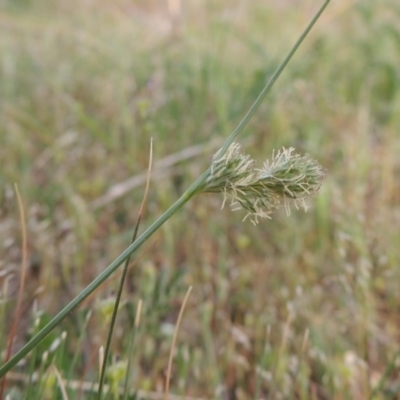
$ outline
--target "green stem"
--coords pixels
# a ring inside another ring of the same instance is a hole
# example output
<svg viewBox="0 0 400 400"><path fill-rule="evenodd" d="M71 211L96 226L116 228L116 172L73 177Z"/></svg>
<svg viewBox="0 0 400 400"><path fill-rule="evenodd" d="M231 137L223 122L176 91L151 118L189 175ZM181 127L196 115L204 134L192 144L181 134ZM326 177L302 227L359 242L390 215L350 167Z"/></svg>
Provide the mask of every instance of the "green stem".
<svg viewBox="0 0 400 400"><path fill-rule="evenodd" d="M134 252L158 229L192 197L201 186L207 171L197 179L181 197L161 216L134 242L124 251L98 276L80 293L67 305L45 326L28 342L6 363L0 369L0 377L2 377L45 338L66 316L104 282L130 255Z"/></svg>
<svg viewBox="0 0 400 400"><path fill-rule="evenodd" d="M99 382L99 386L97 399L101 400L102 398L103 389L105 376L108 357L110 350L111 346L111 342L117 316L120 302L128 268L130 261L130 255L125 260L122 274L117 292L113 311L105 347L103 363L102 362L100 377ZM131 245L135 241L140 223L141 215L139 215L138 220L135 227L133 237L132 235Z"/></svg>
<svg viewBox="0 0 400 400"><path fill-rule="evenodd" d="M325 0L325 2L315 15L298 39L283 61L278 67L261 92L257 98L244 117L235 129L230 135L224 144L220 152L220 157L225 153L228 148L232 143L239 133L241 133L253 115L259 107L266 95L270 90L297 50L325 9L330 1L331 0Z"/></svg>
<svg viewBox="0 0 400 400"><path fill-rule="evenodd" d="M80 293L66 306L7 362L0 369L0 379L47 336L66 316L95 290L135 251L158 229L174 214L180 209L196 194L201 191L211 168L208 168L166 212L161 216L133 243L124 251L97 277ZM328 4L330 0L325 0L324 3L298 39L286 57L272 76L245 116L234 131L230 134L219 153L220 158L224 154L237 136L244 128L263 100L292 57Z"/></svg>

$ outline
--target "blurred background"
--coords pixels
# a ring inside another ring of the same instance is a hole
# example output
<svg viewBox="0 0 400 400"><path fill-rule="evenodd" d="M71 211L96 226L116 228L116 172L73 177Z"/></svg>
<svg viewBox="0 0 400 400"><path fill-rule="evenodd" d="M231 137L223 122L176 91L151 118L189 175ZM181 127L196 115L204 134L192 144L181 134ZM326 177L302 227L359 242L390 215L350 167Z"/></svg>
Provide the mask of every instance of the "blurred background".
<svg viewBox="0 0 400 400"><path fill-rule="evenodd" d="M291 146L319 161L327 173L319 195L310 201L308 214L294 209L288 218L284 210L255 226L228 207L221 210L222 195L200 195L193 199L142 247L131 264L114 335L108 381L115 389L107 398L118 398L118 385L123 383L127 360L131 358L130 387L138 391L135 398L163 398L168 358L178 313L189 285L194 286L179 331L173 366L170 398L223 399L399 399L400 295L400 3L394 0L333 0L238 140L260 164L283 146ZM108 0L0 0L0 288L1 348L5 350L15 303L22 258L22 232L14 183L18 185L25 208L28 237L29 276L24 295L24 312L18 329L15 350L97 276L129 243L143 195L151 137L154 149L154 167L145 217L141 224L141 232L173 203L191 182L208 167L213 155L244 115L264 85L322 3L314 1ZM105 342L119 275L118 271L65 321L8 377L9 399L32 398L62 399L58 383L45 377L53 364L65 380L69 398L96 399L90 383L98 380L98 350ZM139 298L143 301L139 326L134 326ZM27 384L34 371L41 371L40 380ZM59 340L65 330L67 339Z"/></svg>

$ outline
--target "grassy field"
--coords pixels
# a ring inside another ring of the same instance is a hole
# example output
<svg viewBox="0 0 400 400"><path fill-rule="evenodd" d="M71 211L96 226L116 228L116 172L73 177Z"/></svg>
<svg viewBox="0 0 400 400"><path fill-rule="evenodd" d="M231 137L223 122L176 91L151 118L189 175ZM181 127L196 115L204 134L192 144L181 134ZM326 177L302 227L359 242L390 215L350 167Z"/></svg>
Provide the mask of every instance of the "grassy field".
<svg viewBox="0 0 400 400"><path fill-rule="evenodd" d="M113 340L107 378L107 399L120 399L129 358L132 364L128 382L137 399L163 399L172 336L187 287L193 286L178 334L170 387L170 399L275 399L328 400L400 399L400 6L396 0L335 0L329 6L238 141L260 164L276 150L291 146L319 161L327 175L308 212L293 210L289 218L283 210L254 226L241 213L221 208L223 195L212 194L196 196L143 246L131 263ZM0 0L0 342L4 361L16 301L22 258L22 230L14 184L18 184L25 210L28 239L28 280L24 291L23 312L14 342L14 352L102 271L129 243L143 195L151 137L154 149L154 167L145 217L140 224L142 231L175 201L187 186L209 166L214 153L244 115L264 85L321 4L314 1L186 1L174 16L163 1ZM6 399L96 399L94 384L98 382L98 350L105 343L119 276L117 272L7 375ZM143 300L139 323L134 324L139 300Z"/></svg>

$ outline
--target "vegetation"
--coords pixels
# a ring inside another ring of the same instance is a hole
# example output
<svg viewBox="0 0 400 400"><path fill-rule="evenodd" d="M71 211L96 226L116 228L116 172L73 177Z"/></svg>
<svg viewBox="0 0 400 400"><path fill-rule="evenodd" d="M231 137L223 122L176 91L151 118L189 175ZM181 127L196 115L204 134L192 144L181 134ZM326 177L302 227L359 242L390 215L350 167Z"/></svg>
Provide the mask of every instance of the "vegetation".
<svg viewBox="0 0 400 400"><path fill-rule="evenodd" d="M284 147L318 160L325 172L325 181L307 213L293 210L289 219L284 209L254 226L249 220L242 221L247 212L221 209L222 195L213 193L196 196L149 240L131 262L113 337L104 398L121 398L129 359L131 398L163 398L173 332L188 288L193 287L178 331L168 398L275 399L397 399L399 395L400 228L400 143L398 129L400 122L400 7L395 0L332 2L238 140L243 150L260 163ZM146 213L139 228L142 232L182 194L189 184L207 168L228 134L234 129L316 10L316 3L307 0L290 4L255 1L230 3L221 1L184 2L183 9L168 10L164 2L129 1L109 2L3 0L0 4L0 154L2 162L0 177L0 342L4 361L16 305L23 246L22 229L14 183L18 184L26 215L28 276L13 352L17 350L99 274L129 244L143 197L151 137L154 163ZM48 336L28 357L8 374L6 392L9 399L96 399L99 348L105 344L118 282L117 272Z"/></svg>

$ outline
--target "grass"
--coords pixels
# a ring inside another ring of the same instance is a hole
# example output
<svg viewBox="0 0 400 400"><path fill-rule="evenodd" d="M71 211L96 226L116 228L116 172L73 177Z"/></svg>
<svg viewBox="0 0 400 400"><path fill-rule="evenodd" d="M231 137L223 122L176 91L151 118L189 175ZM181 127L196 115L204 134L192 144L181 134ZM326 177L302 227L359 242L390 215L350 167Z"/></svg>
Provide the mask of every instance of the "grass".
<svg viewBox="0 0 400 400"><path fill-rule="evenodd" d="M144 399L143 392L163 392L173 331L187 288L193 286L179 332L170 387L171 394L200 398L357 399L394 399L400 390L398 370L391 365L399 349L399 207L400 201L398 132L400 109L398 60L400 11L395 1L381 0L374 2L333 2L240 139L247 152L261 162L275 149L292 146L318 160L326 170L325 182L307 214L295 211L288 219L284 211L256 226L242 221L243 213L220 209L222 196L212 194L196 197L146 244L131 267L112 345L113 360L106 384L123 383L124 367L132 339L132 385ZM159 216L210 163L212 155L241 118L315 10L315 4L306 1L286 6L239 2L233 7L220 1L185 4L184 13L173 31L164 4L156 2L79 2L0 2L0 61L0 136L1 174L0 213L2 350L6 348L8 324L15 306L22 247L21 228L13 183L18 183L27 216L29 273L16 350L109 264L129 243L145 185L97 208L90 206L113 186L147 170L149 140L154 137L154 162L197 143L205 147L200 155L161 170L155 168L143 228ZM62 398L52 364L69 383L66 388L69 398L91 399L90 382L98 382L98 348L105 343L117 277L112 278L52 333L8 378L8 398ZM138 299L144 300L139 324L134 330Z"/></svg>

